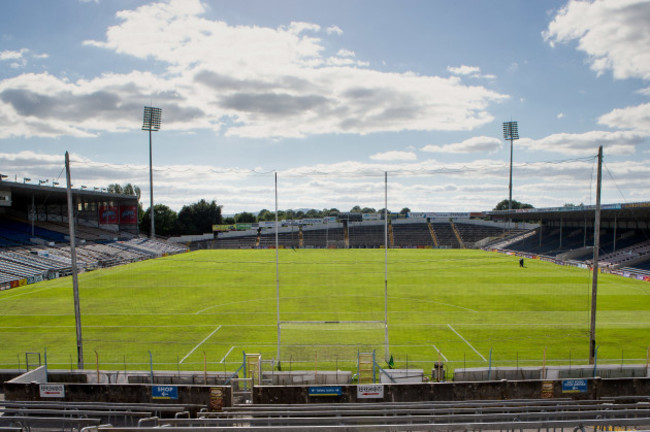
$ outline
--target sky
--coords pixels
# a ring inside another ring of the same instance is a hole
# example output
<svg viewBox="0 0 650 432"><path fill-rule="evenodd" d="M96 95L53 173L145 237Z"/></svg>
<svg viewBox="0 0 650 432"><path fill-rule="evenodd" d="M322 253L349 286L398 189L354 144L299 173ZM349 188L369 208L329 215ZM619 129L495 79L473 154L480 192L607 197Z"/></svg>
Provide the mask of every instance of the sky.
<svg viewBox="0 0 650 432"><path fill-rule="evenodd" d="M222 205L224 214L275 208L284 209L308 208L349 210L354 206L436 212L490 210L509 195L511 146L502 133L502 122L517 121L520 135L512 147L512 199L539 207L595 203L598 146L603 146L603 203L650 201L650 0L488 0L234 0L58 0L0 0L0 172L10 181L65 185L64 154L69 151L72 186L101 190L112 183L140 186L144 208L149 208L149 133L141 130L144 106L162 108L162 129L152 133L154 202L177 210L203 199Z"/></svg>

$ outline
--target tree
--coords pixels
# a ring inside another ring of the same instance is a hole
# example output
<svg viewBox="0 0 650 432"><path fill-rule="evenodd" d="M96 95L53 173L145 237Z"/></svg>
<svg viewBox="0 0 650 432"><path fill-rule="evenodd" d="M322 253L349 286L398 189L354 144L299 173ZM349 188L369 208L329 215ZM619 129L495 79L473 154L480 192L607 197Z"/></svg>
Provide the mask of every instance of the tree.
<svg viewBox="0 0 650 432"><path fill-rule="evenodd" d="M132 185L131 183L127 183L127 184L123 186L123 192L121 193L128 195L132 195L136 196L139 201L141 196L141 191L140 187L136 185Z"/></svg>
<svg viewBox="0 0 650 432"><path fill-rule="evenodd" d="M275 219L275 213L267 209L263 209L258 213L257 218L258 221L274 221Z"/></svg>
<svg viewBox="0 0 650 432"><path fill-rule="evenodd" d="M209 203L202 198L199 202L183 207L178 215L177 232L184 234L202 234L212 232L212 226L222 224L221 207L214 200Z"/></svg>
<svg viewBox="0 0 650 432"><path fill-rule="evenodd" d="M318 210L314 209L309 209L305 214L306 217L309 218L317 218L322 216L322 215Z"/></svg>
<svg viewBox="0 0 650 432"><path fill-rule="evenodd" d="M235 215L235 219L236 223L255 223L256 221L256 216L253 214L249 212L243 212Z"/></svg>
<svg viewBox="0 0 650 432"><path fill-rule="evenodd" d="M362 210L360 206L359 205L355 205L350 211L350 213L361 213Z"/></svg>
<svg viewBox="0 0 650 432"><path fill-rule="evenodd" d="M361 211L361 213L366 214L372 214L376 213L376 210L373 208L368 207L364 207Z"/></svg>
<svg viewBox="0 0 650 432"><path fill-rule="evenodd" d="M326 209L323 210L323 216L337 216L341 213L340 212L337 208L332 208L328 210Z"/></svg>
<svg viewBox="0 0 650 432"><path fill-rule="evenodd" d="M527 209L533 208L535 207L530 204L524 203L519 202L515 200L512 200L512 209ZM497 211L500 210L508 210L509 206L509 200L507 199L502 200L504 201L499 202L495 208L493 210Z"/></svg>
<svg viewBox="0 0 650 432"><path fill-rule="evenodd" d="M121 185L114 183L116 184L109 184L107 188L107 191L110 193L122 194L123 192L123 188Z"/></svg>
<svg viewBox="0 0 650 432"><path fill-rule="evenodd" d="M139 201L141 196L141 191L140 187L136 185L132 185L131 183L127 183L124 185L120 185L114 182L114 184L108 184L107 191L110 193L122 194L127 195L132 195L136 196Z"/></svg>
<svg viewBox="0 0 650 432"><path fill-rule="evenodd" d="M178 216L175 211L171 209L167 206L162 204L156 204L154 207L155 214L154 218L154 222L156 235L165 236L169 236L176 235L177 221ZM151 220L150 209L147 209L140 222L140 232L150 234Z"/></svg>
<svg viewBox="0 0 650 432"><path fill-rule="evenodd" d="M408 207L404 207L406 208L401 209L399 213L399 214L404 215L408 215L411 211Z"/></svg>

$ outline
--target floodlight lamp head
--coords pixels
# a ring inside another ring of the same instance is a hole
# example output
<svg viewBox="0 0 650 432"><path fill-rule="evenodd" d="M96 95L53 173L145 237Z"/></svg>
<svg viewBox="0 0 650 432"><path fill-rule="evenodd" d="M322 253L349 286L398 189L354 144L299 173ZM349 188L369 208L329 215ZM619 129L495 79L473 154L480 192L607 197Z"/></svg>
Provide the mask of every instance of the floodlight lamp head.
<svg viewBox="0 0 650 432"><path fill-rule="evenodd" d="M518 126L516 121L511 121L509 122L504 122L503 125L503 135L504 139L509 140L514 140L519 139L518 130Z"/></svg>
<svg viewBox="0 0 650 432"><path fill-rule="evenodd" d="M151 131L159 131L161 124L161 115L162 109L160 108L145 106L144 108L143 123L142 130Z"/></svg>

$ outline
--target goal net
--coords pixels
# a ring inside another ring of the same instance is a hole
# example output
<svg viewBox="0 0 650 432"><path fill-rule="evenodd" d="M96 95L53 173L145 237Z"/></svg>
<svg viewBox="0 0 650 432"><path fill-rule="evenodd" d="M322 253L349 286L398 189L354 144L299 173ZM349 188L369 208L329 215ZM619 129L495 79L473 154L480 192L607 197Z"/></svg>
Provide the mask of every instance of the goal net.
<svg viewBox="0 0 650 432"><path fill-rule="evenodd" d="M384 358L386 346L385 342L385 323L381 321L296 321L279 323L280 354L283 369L295 368L307 365L312 368L319 363L333 370L337 366L349 367L356 363L358 354L375 352L376 358Z"/></svg>

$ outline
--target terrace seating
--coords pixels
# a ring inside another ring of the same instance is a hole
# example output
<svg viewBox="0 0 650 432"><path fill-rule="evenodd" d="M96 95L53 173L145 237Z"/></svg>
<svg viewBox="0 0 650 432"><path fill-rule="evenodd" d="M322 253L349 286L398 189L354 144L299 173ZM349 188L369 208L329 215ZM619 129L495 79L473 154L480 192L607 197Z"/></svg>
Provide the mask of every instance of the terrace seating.
<svg viewBox="0 0 650 432"><path fill-rule="evenodd" d="M47 241L54 242L64 241L64 236L60 233L46 229L37 224L33 226L30 224L15 220L10 218L2 217L0 220L0 237L8 240L16 244L31 244L31 238L35 237L43 239Z"/></svg>
<svg viewBox="0 0 650 432"><path fill-rule="evenodd" d="M428 226L426 222L419 222L415 223L393 223L392 226L394 242L392 246L401 248L420 247L432 247L434 244Z"/></svg>
<svg viewBox="0 0 650 432"><path fill-rule="evenodd" d="M382 247L385 243L385 228L383 222L379 224L359 223L350 223L348 227L349 239L349 246L352 248L375 248Z"/></svg>
<svg viewBox="0 0 650 432"><path fill-rule="evenodd" d="M432 225L438 239L439 247L448 248L459 248L460 245L456 236L449 222L432 222L431 225Z"/></svg>
<svg viewBox="0 0 650 432"><path fill-rule="evenodd" d="M303 245L307 248L319 248L328 247L331 245L343 244L344 240L344 233L342 227L334 227L324 226L326 227L310 228L303 228Z"/></svg>
<svg viewBox="0 0 650 432"><path fill-rule="evenodd" d="M215 248L220 249L240 249L253 248L256 246L256 242L257 236L251 234L234 237L228 237L224 238L218 237L215 242Z"/></svg>

